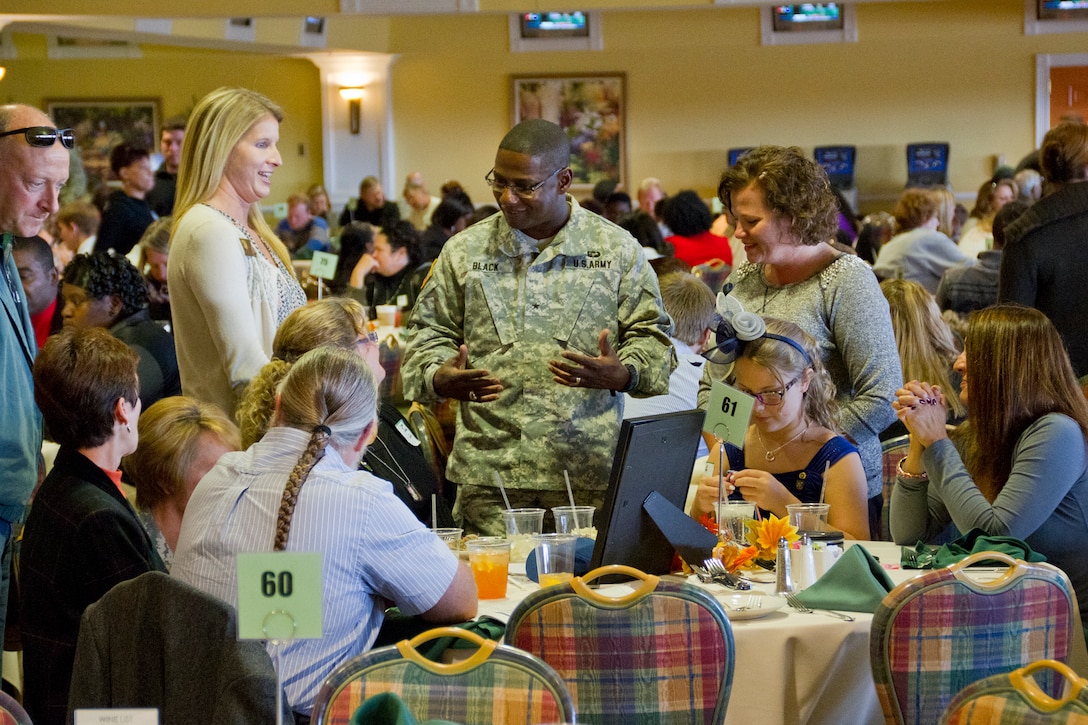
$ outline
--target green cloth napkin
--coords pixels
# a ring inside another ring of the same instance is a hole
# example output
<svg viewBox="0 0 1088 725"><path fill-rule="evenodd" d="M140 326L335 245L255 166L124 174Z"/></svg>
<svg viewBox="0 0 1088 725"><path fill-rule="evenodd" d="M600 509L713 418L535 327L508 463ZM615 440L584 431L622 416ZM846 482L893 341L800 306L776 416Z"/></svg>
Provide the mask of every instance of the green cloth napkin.
<svg viewBox="0 0 1088 725"><path fill-rule="evenodd" d="M825 609L873 613L885 595L895 586L876 559L862 545L855 545L846 549L831 567L811 586L797 594L797 598L805 605L815 609Z"/></svg>
<svg viewBox="0 0 1088 725"><path fill-rule="evenodd" d="M428 720L421 723L414 716L400 697L394 693L380 693L369 698L362 703L353 714L350 721L351 725L457 725L449 721L441 720Z"/></svg>
<svg viewBox="0 0 1088 725"><path fill-rule="evenodd" d="M1047 557L1033 550L1025 541L1013 537L1001 536L989 536L981 529L975 528L956 539L941 546L929 545L919 541L914 547L903 547L901 557L902 567L913 569L936 569L958 562L972 554L983 551L996 551L1027 562L1045 562Z"/></svg>

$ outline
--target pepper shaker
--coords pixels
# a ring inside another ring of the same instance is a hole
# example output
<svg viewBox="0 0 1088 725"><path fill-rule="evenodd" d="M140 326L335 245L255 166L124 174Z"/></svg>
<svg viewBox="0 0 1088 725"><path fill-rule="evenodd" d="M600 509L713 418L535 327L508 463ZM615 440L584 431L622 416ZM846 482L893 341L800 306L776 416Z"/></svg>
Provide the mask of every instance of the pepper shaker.
<svg viewBox="0 0 1088 725"><path fill-rule="evenodd" d="M776 579L775 594L781 594L793 592L794 588L791 576L789 543L785 537L781 537L778 541L776 555Z"/></svg>

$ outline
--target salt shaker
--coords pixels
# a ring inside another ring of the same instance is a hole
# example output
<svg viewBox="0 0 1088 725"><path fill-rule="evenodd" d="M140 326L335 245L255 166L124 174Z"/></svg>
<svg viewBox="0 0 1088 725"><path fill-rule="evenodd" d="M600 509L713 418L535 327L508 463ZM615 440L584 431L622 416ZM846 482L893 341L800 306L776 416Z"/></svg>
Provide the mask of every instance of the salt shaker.
<svg viewBox="0 0 1088 725"><path fill-rule="evenodd" d="M794 589L791 575L790 564L790 554L789 543L785 537L781 537L778 542L776 554L776 579L775 594L791 593Z"/></svg>
<svg viewBox="0 0 1088 725"><path fill-rule="evenodd" d="M799 591L807 588L813 584L817 578L813 546L808 533L802 533L797 551L797 565L794 572L794 579L795 589Z"/></svg>

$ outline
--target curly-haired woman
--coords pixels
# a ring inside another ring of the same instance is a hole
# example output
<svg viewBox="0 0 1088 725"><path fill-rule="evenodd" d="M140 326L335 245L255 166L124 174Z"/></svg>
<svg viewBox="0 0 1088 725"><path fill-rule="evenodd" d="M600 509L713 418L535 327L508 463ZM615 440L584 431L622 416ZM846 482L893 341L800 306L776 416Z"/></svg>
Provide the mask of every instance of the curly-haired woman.
<svg viewBox="0 0 1088 725"><path fill-rule="evenodd" d="M181 385L173 338L157 323L151 319L148 309L148 293L143 277L126 257L109 253L97 253L92 255L77 255L64 270L61 292L64 303L62 314L65 327L106 327L112 335L124 342L139 355L139 378L141 399L147 407L162 398L181 394Z"/></svg>
<svg viewBox="0 0 1088 725"><path fill-rule="evenodd" d="M878 531L882 504L882 462L878 433L895 419L889 405L902 379L888 307L871 269L860 258L840 252L828 243L836 235L838 207L825 173L797 147L762 146L751 151L724 173L717 194L736 221L736 236L742 243L748 260L737 264L726 283L734 285L730 294L755 313L793 322L815 338L821 358L836 388L844 434L857 444L867 478L871 530ZM722 378L728 369L709 361L705 368L700 404L708 398L710 381Z"/></svg>

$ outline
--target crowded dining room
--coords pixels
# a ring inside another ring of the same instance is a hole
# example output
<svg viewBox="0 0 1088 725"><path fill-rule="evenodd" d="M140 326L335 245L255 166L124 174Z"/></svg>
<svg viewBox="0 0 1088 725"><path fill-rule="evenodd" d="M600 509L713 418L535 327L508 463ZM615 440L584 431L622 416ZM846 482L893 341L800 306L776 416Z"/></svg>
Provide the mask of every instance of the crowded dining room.
<svg viewBox="0 0 1088 725"><path fill-rule="evenodd" d="M0 14L0 410L0 724L180 723L350 725L357 723L794 725L1088 722L1088 467L1088 277L1081 262L1088 214L1088 0L901 0L784 4L755 0L586 0L577 6L509 0L234 0L175 3L6 0Z"/></svg>

